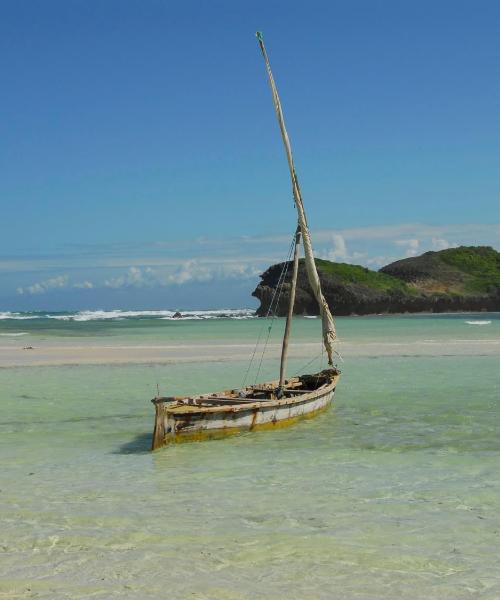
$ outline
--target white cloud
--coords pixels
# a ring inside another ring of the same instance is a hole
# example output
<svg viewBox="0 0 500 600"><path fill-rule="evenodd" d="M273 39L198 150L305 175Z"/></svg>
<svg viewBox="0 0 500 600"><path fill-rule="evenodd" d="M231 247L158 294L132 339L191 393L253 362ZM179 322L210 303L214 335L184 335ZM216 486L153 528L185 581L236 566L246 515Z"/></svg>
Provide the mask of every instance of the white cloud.
<svg viewBox="0 0 500 600"><path fill-rule="evenodd" d="M208 266L199 264L199 262L195 260L188 260L182 264L172 273L167 276L165 283L167 284L182 285L188 282L205 282L213 279L214 275L213 268Z"/></svg>
<svg viewBox="0 0 500 600"><path fill-rule="evenodd" d="M420 245L420 241L414 237L410 239L396 240L394 242L395 245L405 248L405 257L409 257L416 256L419 252Z"/></svg>
<svg viewBox="0 0 500 600"><path fill-rule="evenodd" d="M431 250L436 251L463 245L492 245L500 248L500 225L458 225L436 226L417 224L400 224L398 225L378 226L362 228L345 229L336 231L324 230L313 232L312 236L316 246L316 255L321 258L339 262L345 262L364 265L373 268L379 268L397 260L416 256Z"/></svg>
<svg viewBox="0 0 500 600"><path fill-rule="evenodd" d="M280 232L275 235L259 236L241 236L130 244L107 244L91 246L74 245L64 247L57 253L10 256L0 257L0 275L5 276L4 288L17 289L18 294L39 295L63 289L84 290L181 286L191 283L215 282L229 280L253 280L270 266L285 259L292 235ZM317 257L336 261L359 264L372 268L379 268L396 260L417 255L430 250L440 250L461 245L490 245L500 250L500 224L484 224L432 225L405 223L393 225L379 225L371 227L313 230L312 237ZM34 272L40 273L31 280L25 280ZM69 273L55 276L54 273Z"/></svg>
<svg viewBox="0 0 500 600"><path fill-rule="evenodd" d="M16 291L18 294L23 295L23 294L32 295L44 294L50 290L60 288L64 288L68 286L68 281L69 279L67 275L61 275L24 287L18 287Z"/></svg>
<svg viewBox="0 0 500 600"><path fill-rule="evenodd" d="M332 247L317 251L315 254L320 258L336 262L356 263L354 264L362 263L367 264L369 260L369 257L366 252L353 251L352 253L349 253L345 239L340 233L333 233L331 236Z"/></svg>
<svg viewBox="0 0 500 600"><path fill-rule="evenodd" d="M192 259L183 261L175 268L159 269L131 267L124 274L104 280L104 286L113 289L132 287L140 288L145 287L164 287L172 285L180 286L189 283L207 282L216 280L245 279L256 277L263 269L243 263L209 263Z"/></svg>
<svg viewBox="0 0 500 600"><path fill-rule="evenodd" d="M151 287L158 283L154 272L150 267L143 269L133 266L131 266L125 274L104 281L104 286L107 287L116 289L126 287Z"/></svg>
<svg viewBox="0 0 500 600"><path fill-rule="evenodd" d="M73 285L74 288L85 289L92 289L94 288L94 284L91 282L87 280L86 280L82 282L78 282Z"/></svg>
<svg viewBox="0 0 500 600"><path fill-rule="evenodd" d="M459 244L455 242L451 242L441 237L434 236L432 237L427 236L422 239L418 239L414 238L394 240L394 244L405 248L405 256L410 257L415 256L423 252L430 250L437 251L453 247L457 247Z"/></svg>
<svg viewBox="0 0 500 600"><path fill-rule="evenodd" d="M250 265L258 264L263 267L283 259L292 237L292 231L288 234L279 233L271 236L240 236L194 240L157 241L149 243L126 244L107 244L91 246L74 245L61 248L59 252L44 255L0 257L0 273L48 272L84 269L100 270L127 269L132 267L176 270L186 261L195 260L200 264L227 263L241 262ZM500 249L500 224L484 224L432 225L405 223L393 225L379 225L370 227L312 230L313 244L324 257L330 251L339 261L343 251L342 242L347 246L347 255L366 262L376 256L389 255L393 250L395 240L416 239L420 242L419 251L443 248L446 242L451 247L458 245L490 245Z"/></svg>
<svg viewBox="0 0 500 600"><path fill-rule="evenodd" d="M458 244L456 243L451 243L447 240L442 238L434 237L433 237L431 241L432 249L436 251L458 246Z"/></svg>
<svg viewBox="0 0 500 600"><path fill-rule="evenodd" d="M332 236L333 247L326 252L325 258L332 261L342 262L346 262L349 257L345 240L341 234L337 233L333 233Z"/></svg>
<svg viewBox="0 0 500 600"><path fill-rule="evenodd" d="M172 284L177 285L181 285L190 282L205 282L214 280L243 279L248 279L253 278L260 274L262 269L252 265L236 263L205 264L195 260L190 260L184 262L176 271L168 275L165 281L166 285Z"/></svg>

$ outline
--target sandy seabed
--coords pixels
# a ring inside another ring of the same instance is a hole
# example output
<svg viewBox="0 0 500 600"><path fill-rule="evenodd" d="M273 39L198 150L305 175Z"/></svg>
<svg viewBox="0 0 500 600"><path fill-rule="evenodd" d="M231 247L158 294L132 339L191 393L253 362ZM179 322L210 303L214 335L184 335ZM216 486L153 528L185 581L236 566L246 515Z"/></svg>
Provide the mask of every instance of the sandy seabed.
<svg viewBox="0 0 500 600"><path fill-rule="evenodd" d="M0 346L0 367L51 366L87 364L140 364L151 363L164 364L214 361L245 360L250 359L256 345L247 343L173 344L163 345L95 344L95 340L87 343L81 341L65 343L44 341L29 347L23 346L18 339ZM437 339L407 342L346 342L338 344L341 357L422 356L453 356L457 355L486 356L500 355L500 340L441 340ZM321 350L317 343L304 342L290 347L290 356L294 358L306 358L316 356ZM280 344L273 343L268 345L266 356L270 358L278 358L281 350Z"/></svg>

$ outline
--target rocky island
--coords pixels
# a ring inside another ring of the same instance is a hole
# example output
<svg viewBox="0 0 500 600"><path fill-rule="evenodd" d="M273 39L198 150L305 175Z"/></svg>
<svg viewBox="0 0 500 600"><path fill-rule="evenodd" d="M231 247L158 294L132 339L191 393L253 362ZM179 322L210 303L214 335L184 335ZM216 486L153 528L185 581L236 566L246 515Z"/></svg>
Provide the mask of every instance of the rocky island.
<svg viewBox="0 0 500 600"><path fill-rule="evenodd" d="M488 246L461 246L438 251L431 251L418 256L396 261L376 271L361 266L315 259L324 295L330 307L336 315L358 315L411 312L500 311L500 253ZM279 263L268 268L261 276L261 281L252 295L259 299L261 304L257 311L259 317L267 314L285 263ZM318 315L318 308L308 282L303 260L300 260L294 313L298 315ZM290 264L277 305L271 312L279 316L286 315L289 299L291 268Z"/></svg>

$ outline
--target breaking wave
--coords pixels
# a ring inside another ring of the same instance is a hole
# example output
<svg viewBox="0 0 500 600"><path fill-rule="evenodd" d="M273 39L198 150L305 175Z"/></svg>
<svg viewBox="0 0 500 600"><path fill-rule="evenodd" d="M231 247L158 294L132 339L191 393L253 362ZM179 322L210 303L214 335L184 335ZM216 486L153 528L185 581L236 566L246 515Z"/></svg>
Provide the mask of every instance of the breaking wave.
<svg viewBox="0 0 500 600"><path fill-rule="evenodd" d="M12 312L6 311L8 312L0 312L0 320L24 320L35 319L40 318L40 316L27 313Z"/></svg>
<svg viewBox="0 0 500 600"><path fill-rule="evenodd" d="M467 320L466 323L470 325L487 325L491 324L491 320Z"/></svg>
<svg viewBox="0 0 500 600"><path fill-rule="evenodd" d="M99 320L147 319L182 320L196 320L226 318L233 319L248 319L256 317L255 311L251 309L230 309L185 311L157 310L129 311L116 309L107 311L103 310L56 313L47 312L33 313L7 312L0 312L0 320L51 319L61 321L72 321L81 322Z"/></svg>
<svg viewBox="0 0 500 600"><path fill-rule="evenodd" d="M256 317L254 310L246 309L229 309L225 310L199 311L185 311L180 313L181 316L175 316L176 312L160 317L164 320L194 320L207 319L228 318L237 320L240 319L247 319Z"/></svg>
<svg viewBox="0 0 500 600"><path fill-rule="evenodd" d="M17 337L21 336L28 335L30 334L27 332L14 332L12 333L0 333L0 336L13 337Z"/></svg>

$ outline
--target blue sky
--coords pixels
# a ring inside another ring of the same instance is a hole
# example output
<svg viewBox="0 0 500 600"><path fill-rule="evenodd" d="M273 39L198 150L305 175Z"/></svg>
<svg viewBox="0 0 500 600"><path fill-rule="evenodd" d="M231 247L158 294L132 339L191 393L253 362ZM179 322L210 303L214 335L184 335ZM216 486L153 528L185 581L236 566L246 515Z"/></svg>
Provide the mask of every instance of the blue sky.
<svg viewBox="0 0 500 600"><path fill-rule="evenodd" d="M458 244L490 244L500 249L498 202L500 187L500 81L498 76L500 4L493 1L452 1L247 2L86 1L6 2L0 6L0 64L2 75L0 138L0 195L2 222L0 241L0 310L87 308L200 308L253 305L250 294L265 266L285 258L295 223L288 173L254 30L263 30L284 108L316 249L320 256L377 267L395 259Z"/></svg>

